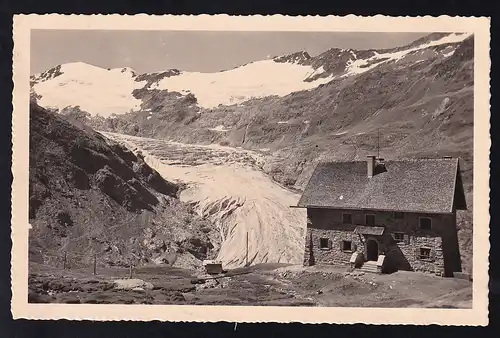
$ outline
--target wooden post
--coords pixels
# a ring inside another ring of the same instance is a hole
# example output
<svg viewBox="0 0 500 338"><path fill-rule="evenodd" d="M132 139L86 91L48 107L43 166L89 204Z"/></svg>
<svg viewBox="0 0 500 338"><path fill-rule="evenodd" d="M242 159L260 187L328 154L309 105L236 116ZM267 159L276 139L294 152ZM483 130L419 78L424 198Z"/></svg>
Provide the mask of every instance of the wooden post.
<svg viewBox="0 0 500 338"><path fill-rule="evenodd" d="M63 265L63 270L66 270L67 258L67 252L64 252Z"/></svg>
<svg viewBox="0 0 500 338"><path fill-rule="evenodd" d="M94 254L93 270L93 274L96 275L96 254Z"/></svg>
<svg viewBox="0 0 500 338"><path fill-rule="evenodd" d="M129 262L129 277L131 280L132 276L132 264L130 260Z"/></svg>
<svg viewBox="0 0 500 338"><path fill-rule="evenodd" d="M381 158L380 157L380 136L379 129L377 129L377 159Z"/></svg>
<svg viewBox="0 0 500 338"><path fill-rule="evenodd" d="M248 231L246 234L246 262L245 267L249 266L248 265L248 250L249 242Z"/></svg>

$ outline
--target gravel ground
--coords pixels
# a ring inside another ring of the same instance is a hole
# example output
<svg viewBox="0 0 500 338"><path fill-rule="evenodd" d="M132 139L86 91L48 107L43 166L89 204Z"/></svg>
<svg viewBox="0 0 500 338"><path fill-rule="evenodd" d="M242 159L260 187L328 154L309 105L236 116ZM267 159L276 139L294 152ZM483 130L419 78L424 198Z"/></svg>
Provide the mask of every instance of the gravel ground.
<svg viewBox="0 0 500 338"><path fill-rule="evenodd" d="M350 272L345 268L329 267L310 267L306 268L281 264L260 264L252 267L232 270L227 273L230 277L203 280L210 277L199 272L165 266L153 266L137 268L133 271L133 278L129 279L128 269L113 268L99 269L98 275L92 275L91 269L63 270L32 264L30 268L29 287L29 302L36 303L158 304L199 305L256 305L279 306L321 306L344 307L423 307L446 308L472 308L472 283L465 280L438 277L419 273L401 271L388 275L366 274L358 271Z"/></svg>

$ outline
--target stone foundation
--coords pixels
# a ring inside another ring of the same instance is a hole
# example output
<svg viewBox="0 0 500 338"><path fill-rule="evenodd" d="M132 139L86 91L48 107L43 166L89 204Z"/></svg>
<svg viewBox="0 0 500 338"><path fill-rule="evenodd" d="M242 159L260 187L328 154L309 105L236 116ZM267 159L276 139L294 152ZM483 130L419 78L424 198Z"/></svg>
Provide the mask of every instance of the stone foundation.
<svg viewBox="0 0 500 338"><path fill-rule="evenodd" d="M439 237L422 237L410 236L408 244L404 243L396 243L390 235L384 235L377 239L379 247L379 255L384 254L386 262L384 264L389 272L399 270L415 271L431 273L441 276L445 276L444 267L444 262L442 250L442 239ZM308 229L307 232L306 243L307 243L304 256L304 265L307 266L318 264L325 265L350 266L353 253L357 252L367 257L364 250L367 237L363 236L359 236L348 230L332 230ZM429 258L421 258L420 248L430 249ZM342 241L350 241L353 245L351 250L345 250ZM328 247L321 247L322 243L326 238L328 241Z"/></svg>

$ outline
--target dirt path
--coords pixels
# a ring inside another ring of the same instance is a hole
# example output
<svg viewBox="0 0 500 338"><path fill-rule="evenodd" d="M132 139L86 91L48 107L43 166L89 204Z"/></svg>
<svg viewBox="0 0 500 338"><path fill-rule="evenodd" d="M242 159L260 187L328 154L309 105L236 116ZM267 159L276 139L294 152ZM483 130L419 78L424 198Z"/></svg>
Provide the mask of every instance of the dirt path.
<svg viewBox="0 0 500 338"><path fill-rule="evenodd" d="M246 257L246 237L248 233L248 259L250 263L299 263L303 260L304 237L304 229L306 222L305 210L289 208L297 203L300 196L280 186L258 169L262 164L262 159L259 154L245 150L213 145L206 146L196 145L186 145L153 139L140 138L117 134L103 133L105 135L124 144L133 151L141 150L147 163L154 168L167 180L185 182L187 186L180 195L182 201L193 204L199 214L209 218L220 230L222 242L218 258L230 269L244 264Z"/></svg>

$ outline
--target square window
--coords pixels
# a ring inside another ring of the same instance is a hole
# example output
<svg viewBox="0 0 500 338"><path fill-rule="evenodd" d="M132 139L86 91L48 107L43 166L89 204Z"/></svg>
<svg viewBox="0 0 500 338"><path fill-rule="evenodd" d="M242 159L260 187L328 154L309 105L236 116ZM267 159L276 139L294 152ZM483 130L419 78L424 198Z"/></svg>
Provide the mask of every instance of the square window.
<svg viewBox="0 0 500 338"><path fill-rule="evenodd" d="M345 251L352 251L352 241L343 240L342 243L342 250Z"/></svg>
<svg viewBox="0 0 500 338"><path fill-rule="evenodd" d="M345 224L352 224L352 215L348 213L343 213L342 216L342 223Z"/></svg>
<svg viewBox="0 0 500 338"><path fill-rule="evenodd" d="M419 218L419 223L420 229L425 230L431 230L432 227L432 223L430 218L426 217L423 217Z"/></svg>
<svg viewBox="0 0 500 338"><path fill-rule="evenodd" d="M404 233L400 232L396 232L392 234L394 239L397 243L402 242L405 240L405 236Z"/></svg>
<svg viewBox="0 0 500 338"><path fill-rule="evenodd" d="M397 219L404 219L404 215L406 215L402 212L394 212L393 215L394 218Z"/></svg>
<svg viewBox="0 0 500 338"><path fill-rule="evenodd" d="M329 239L327 238L320 238L320 248L323 249L329 249Z"/></svg>
<svg viewBox="0 0 500 338"><path fill-rule="evenodd" d="M373 214L366 214L365 217L365 224L368 225L375 225L375 215Z"/></svg>
<svg viewBox="0 0 500 338"><path fill-rule="evenodd" d="M431 249L427 248L420 248L420 253L419 258L422 259L430 259L430 257Z"/></svg>

